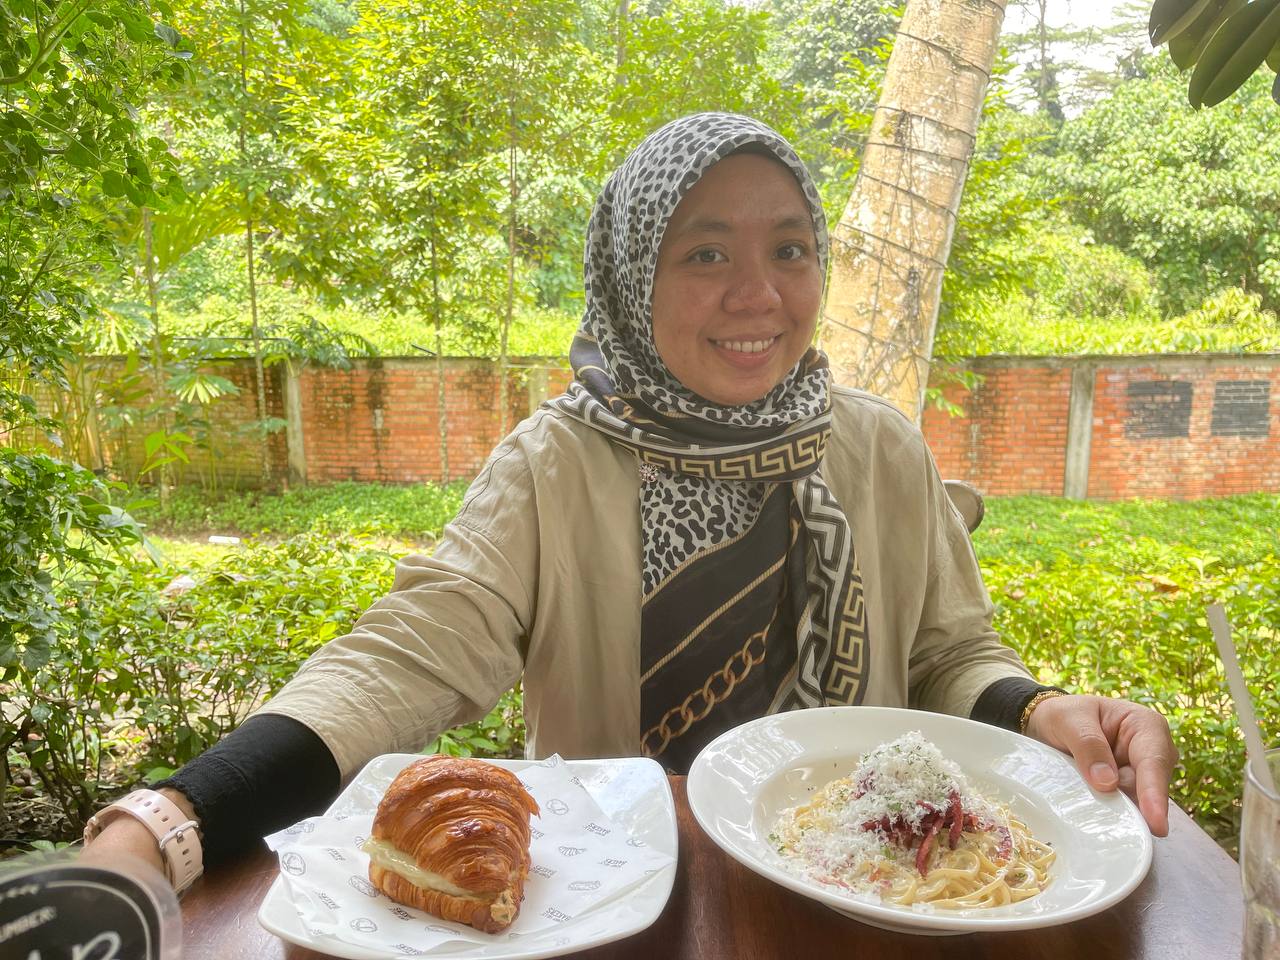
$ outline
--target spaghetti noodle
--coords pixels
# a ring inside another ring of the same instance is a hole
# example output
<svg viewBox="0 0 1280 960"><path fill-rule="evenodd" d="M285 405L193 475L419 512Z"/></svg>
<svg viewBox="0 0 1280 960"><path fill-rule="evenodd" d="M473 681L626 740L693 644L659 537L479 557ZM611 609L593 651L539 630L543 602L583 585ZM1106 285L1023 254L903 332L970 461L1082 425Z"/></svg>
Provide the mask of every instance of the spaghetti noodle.
<svg viewBox="0 0 1280 960"><path fill-rule="evenodd" d="M973 791L957 767L916 731L865 753L853 775L830 782L805 803L783 811L769 839L793 871L812 880L858 894L878 894L883 901L904 905L928 904L935 908L963 909L1016 903L1038 894L1046 887L1055 853L1050 845L1033 837L1023 823L1011 817L1005 807L990 802Z"/></svg>

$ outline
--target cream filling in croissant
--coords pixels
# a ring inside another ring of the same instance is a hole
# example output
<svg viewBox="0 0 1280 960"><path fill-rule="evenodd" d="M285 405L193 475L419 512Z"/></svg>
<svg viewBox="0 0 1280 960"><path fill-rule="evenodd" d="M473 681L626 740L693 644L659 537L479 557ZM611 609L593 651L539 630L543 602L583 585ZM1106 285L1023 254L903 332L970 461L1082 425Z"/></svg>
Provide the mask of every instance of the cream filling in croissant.
<svg viewBox="0 0 1280 960"><path fill-rule="evenodd" d="M491 900L491 897L479 896L472 892L456 885L440 874L426 870L419 866L414 859L388 841L370 838L363 843L361 849L368 854L374 865L395 873L421 888L439 891L453 896L478 900Z"/></svg>

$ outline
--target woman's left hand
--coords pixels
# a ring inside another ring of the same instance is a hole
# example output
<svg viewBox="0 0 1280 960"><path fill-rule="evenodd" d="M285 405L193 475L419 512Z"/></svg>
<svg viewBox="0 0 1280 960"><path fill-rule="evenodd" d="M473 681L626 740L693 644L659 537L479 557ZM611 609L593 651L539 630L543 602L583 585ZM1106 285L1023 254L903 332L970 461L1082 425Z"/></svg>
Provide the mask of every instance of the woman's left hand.
<svg viewBox="0 0 1280 960"><path fill-rule="evenodd" d="M1166 836L1168 832L1168 785L1179 754L1172 741L1166 720L1154 710L1130 701L1090 695L1068 695L1044 700L1034 709L1026 730L1028 735L1072 755L1086 781L1097 790L1110 791L1119 787L1136 800L1142 814L1155 836Z"/></svg>

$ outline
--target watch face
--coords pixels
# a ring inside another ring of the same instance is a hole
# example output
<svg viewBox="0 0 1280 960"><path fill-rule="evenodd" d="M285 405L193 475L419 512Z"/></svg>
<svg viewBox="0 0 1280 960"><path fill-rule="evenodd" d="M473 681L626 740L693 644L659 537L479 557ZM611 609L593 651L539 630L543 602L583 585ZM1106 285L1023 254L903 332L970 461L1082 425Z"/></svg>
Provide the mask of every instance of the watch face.
<svg viewBox="0 0 1280 960"><path fill-rule="evenodd" d="M9 875L0 873L0 957L26 957L137 958L141 960L159 960L162 955L163 907L154 893L132 878L108 869L56 862Z"/></svg>

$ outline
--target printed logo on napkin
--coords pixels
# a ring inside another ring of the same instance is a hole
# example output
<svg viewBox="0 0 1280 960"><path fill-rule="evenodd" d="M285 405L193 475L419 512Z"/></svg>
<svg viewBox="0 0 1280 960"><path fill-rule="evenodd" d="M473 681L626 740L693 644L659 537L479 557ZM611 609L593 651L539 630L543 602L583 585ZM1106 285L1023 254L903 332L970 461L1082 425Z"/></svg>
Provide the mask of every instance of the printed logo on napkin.
<svg viewBox="0 0 1280 960"><path fill-rule="evenodd" d="M368 881L368 857L359 848L371 831L376 802L366 811L308 819L267 837L265 842L279 856L282 879L303 927L315 938L331 937L348 943L412 955L453 940L480 943L517 939L568 924L598 909L675 860L650 848L610 821L560 756L555 756L515 773L540 806L541 816L531 818L531 867L518 920L505 932L489 935L460 924L447 922L390 900ZM390 784L380 782L378 796Z"/></svg>

